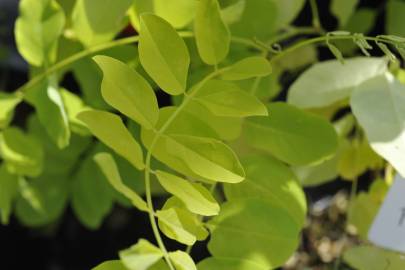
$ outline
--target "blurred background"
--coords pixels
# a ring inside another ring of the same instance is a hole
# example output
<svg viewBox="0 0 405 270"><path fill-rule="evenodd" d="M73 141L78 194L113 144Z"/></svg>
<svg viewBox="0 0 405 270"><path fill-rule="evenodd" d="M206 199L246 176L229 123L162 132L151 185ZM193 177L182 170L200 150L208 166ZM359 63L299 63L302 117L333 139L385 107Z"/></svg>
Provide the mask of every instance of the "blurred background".
<svg viewBox="0 0 405 270"><path fill-rule="evenodd" d="M82 270L88 270L103 261L116 258L118 251L132 245L140 237L153 238L147 216L131 209L116 205L97 230L87 229L76 217L68 205L57 222L33 228L26 227L13 215L8 226L0 225L0 269ZM345 222L352 183L340 179L322 185L305 189L307 195L310 210L307 227L303 233L302 244L299 251L288 263L285 269L337 269L351 269L339 260L343 248L358 241L356 237L350 235L345 226ZM18 12L19 0L0 0L0 91L12 92L28 80L28 66L17 52L14 39L14 25ZM367 8L373 11L371 21L365 30L371 36L385 33L386 9L387 1L375 0L361 0L357 9ZM318 0L321 20L326 30L336 30L338 21L329 11L330 0ZM28 104L22 104L17 107L14 124L24 126L29 115L34 111ZM297 26L306 26L311 24L311 12L308 2L293 24ZM285 99L285 90L298 75L300 71L281 75L280 79L283 90L277 99L281 100ZM367 190L374 177L368 171L359 177L358 191ZM78 85L73 76L68 74L63 81L63 85L74 92L78 90ZM198 260L208 255L203 244L198 244L193 250L193 256ZM325 47L317 50L319 59L327 59L332 57ZM125 36L135 34L134 30L130 26L120 35ZM161 93L159 104L170 104L170 100ZM177 245L172 241L165 239L173 248ZM381 55L381 52L375 51L375 55Z"/></svg>

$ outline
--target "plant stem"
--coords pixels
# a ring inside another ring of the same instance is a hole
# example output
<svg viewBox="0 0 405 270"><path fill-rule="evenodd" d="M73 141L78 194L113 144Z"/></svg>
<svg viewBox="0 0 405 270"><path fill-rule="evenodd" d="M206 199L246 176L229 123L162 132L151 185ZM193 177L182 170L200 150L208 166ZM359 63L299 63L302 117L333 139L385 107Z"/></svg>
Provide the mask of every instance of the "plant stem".
<svg viewBox="0 0 405 270"><path fill-rule="evenodd" d="M219 69L206 76L204 79L199 82L195 88L189 95L185 95L185 97L182 103L163 125L160 129L158 129L155 135L147 152L145 166L145 191L147 200L147 204L149 209L149 217L155 238L160 248L164 254L164 257L169 266L171 270L175 270L168 255L167 250L160 235L158 227L156 222L154 209L152 199L150 180L150 174L152 170L150 165L151 163L152 153L159 139L171 124L185 107L192 99L196 93L200 90L205 83L211 79L217 76L229 68L230 67Z"/></svg>
<svg viewBox="0 0 405 270"><path fill-rule="evenodd" d="M312 14L312 23L314 28L320 31L322 30L321 24L320 21L319 13L318 8L316 1L317 0L309 0Z"/></svg>

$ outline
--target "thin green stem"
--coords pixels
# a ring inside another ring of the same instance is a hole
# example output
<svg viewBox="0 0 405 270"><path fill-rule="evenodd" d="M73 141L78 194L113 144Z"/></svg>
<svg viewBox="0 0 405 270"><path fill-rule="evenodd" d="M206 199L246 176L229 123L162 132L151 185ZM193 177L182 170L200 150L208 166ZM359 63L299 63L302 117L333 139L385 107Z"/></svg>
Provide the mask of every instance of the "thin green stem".
<svg viewBox="0 0 405 270"><path fill-rule="evenodd" d="M319 29L317 29L313 27L292 27L287 29L286 30L286 31L276 36L268 41L268 44L272 44L280 42L284 40L286 40L298 35L313 34L318 34L320 33Z"/></svg>
<svg viewBox="0 0 405 270"><path fill-rule="evenodd" d="M167 250L160 235L160 233L156 222L154 208L152 200L150 180L150 175L152 171L151 166L151 162L152 154L158 140L176 118L202 87L206 82L222 73L229 68L227 67L215 71L208 75L202 80L198 84L193 90L190 94L186 95L182 103L163 125L156 133L147 152L145 166L145 190L148 208L149 208L149 217L152 227L153 232L159 247L162 251L164 253L164 257L169 266L171 270L175 270L168 255Z"/></svg>
<svg viewBox="0 0 405 270"><path fill-rule="evenodd" d="M312 23L314 28L320 30L322 29L320 21L319 13L318 8L316 1L317 0L309 0L312 14Z"/></svg>

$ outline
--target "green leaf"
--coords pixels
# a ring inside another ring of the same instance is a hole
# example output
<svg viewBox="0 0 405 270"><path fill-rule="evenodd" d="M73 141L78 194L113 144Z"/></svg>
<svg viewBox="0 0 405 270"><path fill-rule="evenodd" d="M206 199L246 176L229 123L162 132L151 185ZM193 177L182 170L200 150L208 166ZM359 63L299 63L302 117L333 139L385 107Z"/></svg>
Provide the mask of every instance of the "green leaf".
<svg viewBox="0 0 405 270"><path fill-rule="evenodd" d="M156 174L158 179L160 183L167 191L175 196L181 200L187 208L190 211L197 214L202 215L208 216L217 215L220 209L219 205L209 192L203 185L191 182L171 174L161 171L157 171Z"/></svg>
<svg viewBox="0 0 405 270"><path fill-rule="evenodd" d="M256 77L261 77L266 76L270 74L272 70L271 66L269 62L266 58L258 56L253 56L241 60L231 66L225 71L221 74L221 78L225 80L242 80L251 78Z"/></svg>
<svg viewBox="0 0 405 270"><path fill-rule="evenodd" d="M246 180L236 185L228 184L224 186L226 197L229 201L246 198L257 198L271 202L276 206L284 209L295 221L299 226L303 226L306 216L307 209L305 195L294 173L285 165L281 162L271 157L263 155L256 155L243 159L243 164L246 171Z"/></svg>
<svg viewBox="0 0 405 270"><path fill-rule="evenodd" d="M145 201L136 193L129 188L122 182L121 177L114 159L111 154L105 153L99 153L94 156L95 163L97 163L104 175L115 189L127 197L132 203L137 208L142 211L148 211L148 207Z"/></svg>
<svg viewBox="0 0 405 270"><path fill-rule="evenodd" d="M141 25L139 45L139 54L141 63L145 70L160 87L166 92L172 95L177 95L183 93L186 88L186 83L190 61L190 57L185 43L169 23L155 15L149 14L145 14L141 16Z"/></svg>
<svg viewBox="0 0 405 270"><path fill-rule="evenodd" d="M399 0L390 0L387 4L386 26L388 34L393 35L401 36L405 36L405 31L403 25L403 15L405 11L405 4L403 1Z"/></svg>
<svg viewBox="0 0 405 270"><path fill-rule="evenodd" d="M405 110L403 105L405 101L405 86L389 74L379 76L360 85L353 94L351 100L351 104L352 110L356 118L365 131L368 140L373 150L390 162L395 169L402 175L405 175L405 168L403 160L405 152Z"/></svg>
<svg viewBox="0 0 405 270"><path fill-rule="evenodd" d="M118 0L114 1L104 0L77 0L72 15L72 28L77 38L87 47L99 44L110 40L125 26L124 21L124 16L131 5L133 1L131 0Z"/></svg>
<svg viewBox="0 0 405 270"><path fill-rule="evenodd" d="M109 261L106 261L91 269L94 270L127 270L127 268L123 265L121 261L117 260L113 260Z"/></svg>
<svg viewBox="0 0 405 270"><path fill-rule="evenodd" d="M120 252L119 255L122 262L126 268L130 269L143 270L147 270L153 265L159 261L163 256L163 252L157 247L153 245L144 239L140 239L136 244L127 249Z"/></svg>
<svg viewBox="0 0 405 270"><path fill-rule="evenodd" d="M82 112L77 116L79 120L83 121L94 135L101 141L127 160L136 168L140 170L144 169L143 155L141 147L129 132L123 123L120 117L114 114L107 112L95 110L87 111Z"/></svg>
<svg viewBox="0 0 405 270"><path fill-rule="evenodd" d="M18 177L15 175L9 173L5 165L4 164L0 166L0 210L1 224L6 225L8 224L9 220L12 210L12 205L18 193Z"/></svg>
<svg viewBox="0 0 405 270"><path fill-rule="evenodd" d="M215 259L217 263L202 263L204 266L198 269L221 269L218 264L226 265L225 261L229 261L234 267L229 269L259 269L257 270L273 269L282 265L292 254L297 247L299 240L299 227L285 210L275 206L269 202L257 199L245 199L243 200L237 200L226 203L222 206L220 215L211 220L208 225L211 231L211 238L208 244L208 249ZM208 268L205 264L209 264L213 268ZM256 267L248 268L249 265Z"/></svg>
<svg viewBox="0 0 405 270"><path fill-rule="evenodd" d="M197 270L196 266L193 260L190 256L190 255L185 252L179 250L174 252L169 252L169 257L176 269L177 270Z"/></svg>
<svg viewBox="0 0 405 270"><path fill-rule="evenodd" d="M245 177L245 172L236 155L230 147L220 141L214 139L184 135L170 135L166 141L166 149L168 153L184 162L193 172L201 177L214 181L220 182L237 183L243 181Z"/></svg>
<svg viewBox="0 0 405 270"><path fill-rule="evenodd" d="M234 269L241 270L266 270L270 269L267 266L256 263L254 260L235 258L222 258L210 257L201 261L198 265L198 269L201 270L236 270Z"/></svg>
<svg viewBox="0 0 405 270"><path fill-rule="evenodd" d="M27 182L22 185L20 184L20 188L22 196L17 199L16 206L16 214L20 222L26 226L37 227L48 225L54 223L61 217L64 212L68 202L68 198L70 190L69 179L65 176L58 175L42 174L41 176L32 181ZM28 193L24 196L23 192L27 192Z"/></svg>
<svg viewBox="0 0 405 270"><path fill-rule="evenodd" d="M358 57L350 59L346 59L344 66L337 60L331 60L318 63L314 65L303 73L291 86L288 93L288 102L301 108L326 107L338 101L348 98L354 89L363 82L369 79L385 73L387 69L387 61L383 58L375 58Z"/></svg>
<svg viewBox="0 0 405 270"><path fill-rule="evenodd" d="M405 260L401 254L389 251L372 246L363 245L351 248L344 253L343 256L344 261L346 262L351 266L359 270L376 270L387 269L397 270L405 268Z"/></svg>
<svg viewBox="0 0 405 270"><path fill-rule="evenodd" d="M3 129L7 127L11 121L14 114L14 110L17 105L22 101L21 97L17 96L17 95L0 92L0 129Z"/></svg>
<svg viewBox="0 0 405 270"><path fill-rule="evenodd" d="M22 0L19 5L20 15L15 24L15 35L17 47L22 56L32 65L39 66L52 62L56 59L57 45L57 39L62 33L65 23L65 15L57 2L52 0Z"/></svg>
<svg viewBox="0 0 405 270"><path fill-rule="evenodd" d="M158 119L158 105L156 97L153 90L146 80L134 70L125 64L113 58L99 55L93 58L102 70L104 75L101 86L102 95L106 102L133 120L146 127L147 128L153 128Z"/></svg>
<svg viewBox="0 0 405 270"><path fill-rule="evenodd" d="M176 208L170 208L168 209L156 211L156 215L158 218L159 223L159 227L166 236L179 242L186 245L192 245L196 242L197 238L192 232L188 231L186 227L183 223L192 219L188 215L186 211Z"/></svg>
<svg viewBox="0 0 405 270"><path fill-rule="evenodd" d="M203 0L198 3L194 27L195 36L198 50L201 57L204 62L210 65L216 65L224 59L228 55L231 38L229 30L227 26L223 21L221 17L219 5L217 0Z"/></svg>
<svg viewBox="0 0 405 270"><path fill-rule="evenodd" d="M318 116L303 111L285 103L278 102L269 104L270 117L255 117L247 120L245 132L247 143L256 148L264 150L272 154L279 159L292 165L296 165L315 164L332 157L336 151L338 143L337 139L337 135L332 125L326 120Z"/></svg>
<svg viewBox="0 0 405 270"><path fill-rule="evenodd" d="M0 135L0 152L3 159L9 172L13 174L35 177L41 174L43 168L44 154L41 145L31 136L23 133L20 129L14 128L7 128Z"/></svg>
<svg viewBox="0 0 405 270"><path fill-rule="evenodd" d="M259 101L255 96L249 94L245 91L241 90L238 86L232 83L218 80L210 80L202 87L194 97L195 100L203 105L214 114L216 115L228 117L242 117L253 116L268 115L267 109L264 104Z"/></svg>
<svg viewBox="0 0 405 270"><path fill-rule="evenodd" d="M84 136L89 135L89 133L87 128L81 121L77 119L77 116L81 111L90 109L88 108L80 97L67 90L62 88L60 91L61 97L62 97L69 124L71 131L80 135Z"/></svg>
<svg viewBox="0 0 405 270"><path fill-rule="evenodd" d="M155 13L170 23L175 28L183 28L190 24L193 19L195 15L196 4L194 1L184 0L173 0L169 1L165 0L153 0Z"/></svg>
<svg viewBox="0 0 405 270"><path fill-rule="evenodd" d="M96 229L101 226L103 220L111 210L113 205L113 190L102 172L92 158L95 152L100 150L99 144L96 149L89 154L82 163L78 171L74 176L72 186L72 206L76 215L83 225L90 229Z"/></svg>
<svg viewBox="0 0 405 270"><path fill-rule="evenodd" d="M71 135L68 116L65 107L60 90L58 88L58 84L55 76L52 76L48 82L43 82L37 87L30 90L25 96L26 100L34 106L40 121L47 131L50 137L60 149L67 147L69 144Z"/></svg>
<svg viewBox="0 0 405 270"><path fill-rule="evenodd" d="M359 1L360 0L333 0L331 4L331 10L332 14L336 16L338 18L339 24L340 26L346 25L347 22L354 12Z"/></svg>

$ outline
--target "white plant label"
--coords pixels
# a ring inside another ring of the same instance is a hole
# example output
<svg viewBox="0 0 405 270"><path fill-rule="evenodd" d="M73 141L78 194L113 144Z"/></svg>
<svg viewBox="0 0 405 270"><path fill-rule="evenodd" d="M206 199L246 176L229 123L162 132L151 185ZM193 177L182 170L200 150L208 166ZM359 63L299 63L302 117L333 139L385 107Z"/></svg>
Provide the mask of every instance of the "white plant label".
<svg viewBox="0 0 405 270"><path fill-rule="evenodd" d="M376 245L384 248L400 252L405 252L405 179L398 174L397 175L393 183L369 231L368 236L369 240Z"/></svg>

